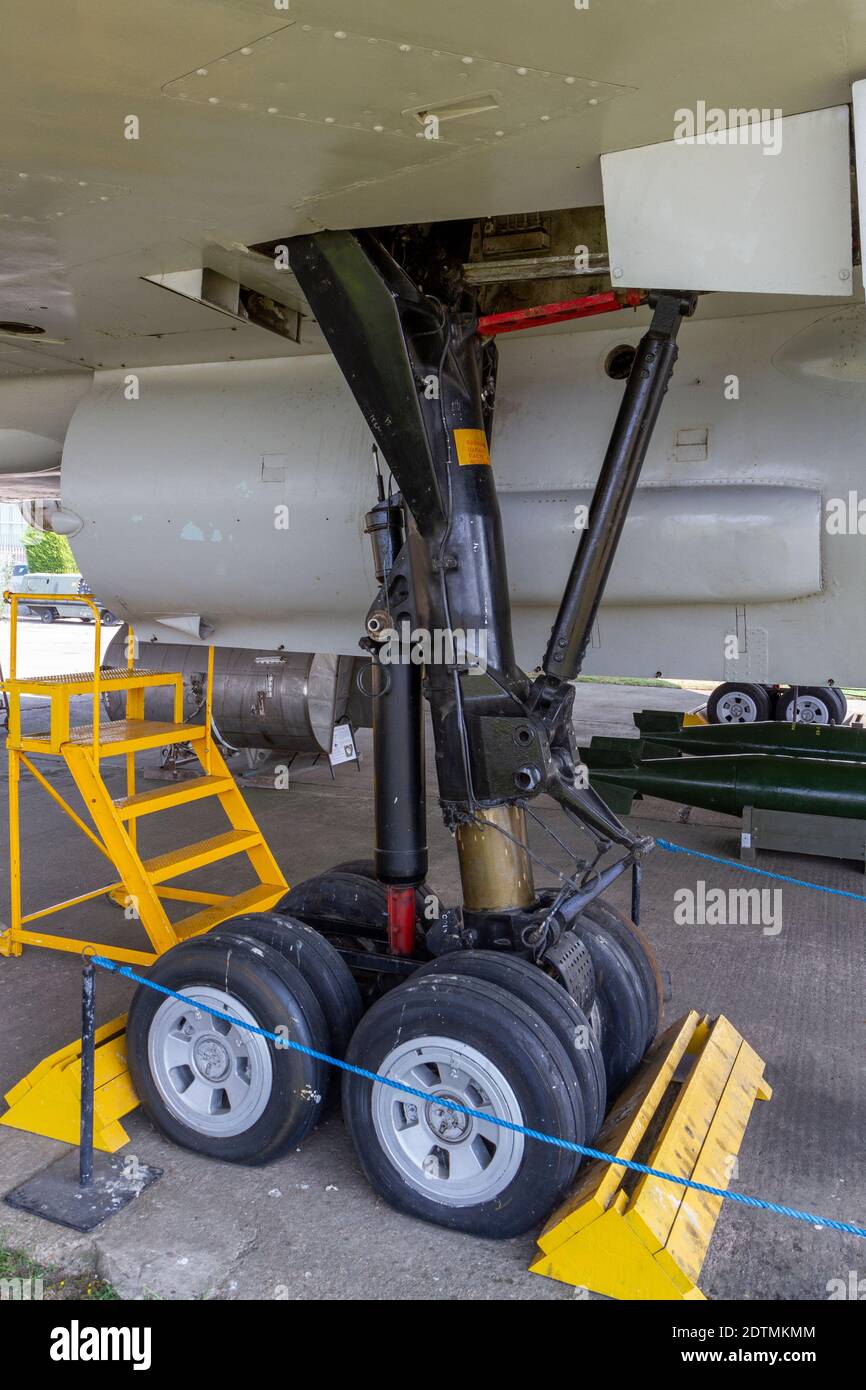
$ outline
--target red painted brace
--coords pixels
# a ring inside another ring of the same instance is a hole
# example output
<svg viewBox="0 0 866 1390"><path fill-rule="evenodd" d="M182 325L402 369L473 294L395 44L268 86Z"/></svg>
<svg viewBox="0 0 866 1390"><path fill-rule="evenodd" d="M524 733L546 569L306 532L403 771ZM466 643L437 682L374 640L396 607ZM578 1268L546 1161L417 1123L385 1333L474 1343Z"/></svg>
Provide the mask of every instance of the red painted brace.
<svg viewBox="0 0 866 1390"><path fill-rule="evenodd" d="M489 337L504 333L606 313L629 307L636 308L646 302L646 292L638 290L615 291L611 290L589 296L481 317L478 322L478 335Z"/></svg>

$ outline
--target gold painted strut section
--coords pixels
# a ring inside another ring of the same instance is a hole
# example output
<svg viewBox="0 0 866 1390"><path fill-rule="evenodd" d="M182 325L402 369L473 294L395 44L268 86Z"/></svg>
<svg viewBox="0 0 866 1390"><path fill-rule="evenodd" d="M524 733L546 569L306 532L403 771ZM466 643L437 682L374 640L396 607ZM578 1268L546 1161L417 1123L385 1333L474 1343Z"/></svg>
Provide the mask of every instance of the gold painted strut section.
<svg viewBox="0 0 866 1390"><path fill-rule="evenodd" d="M487 824L459 824L456 834L465 908L472 910L499 910L529 907L536 901L531 861L523 846L526 842L526 819L524 809L511 803L479 810L477 816Z"/></svg>

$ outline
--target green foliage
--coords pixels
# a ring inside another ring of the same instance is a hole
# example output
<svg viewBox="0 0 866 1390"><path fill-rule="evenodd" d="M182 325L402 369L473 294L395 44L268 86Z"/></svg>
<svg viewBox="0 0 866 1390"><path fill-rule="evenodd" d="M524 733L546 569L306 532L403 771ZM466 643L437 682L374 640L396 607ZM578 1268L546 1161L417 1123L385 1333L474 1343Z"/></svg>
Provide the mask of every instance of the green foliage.
<svg viewBox="0 0 866 1390"><path fill-rule="evenodd" d="M77 571L77 565L69 542L66 537L49 532L43 532L29 526L23 540L29 571L33 573L71 573Z"/></svg>

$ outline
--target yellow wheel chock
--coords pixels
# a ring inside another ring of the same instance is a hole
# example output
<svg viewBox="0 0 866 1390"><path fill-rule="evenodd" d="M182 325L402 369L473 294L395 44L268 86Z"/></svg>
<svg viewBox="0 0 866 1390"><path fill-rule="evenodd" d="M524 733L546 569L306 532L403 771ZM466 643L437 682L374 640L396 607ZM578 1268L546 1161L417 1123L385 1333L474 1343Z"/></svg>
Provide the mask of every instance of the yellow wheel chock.
<svg viewBox="0 0 866 1390"><path fill-rule="evenodd" d="M0 1117L0 1124L78 1146L80 1134L81 1045L77 1040L44 1059L4 1096L10 1109ZM139 1104L127 1070L125 1050L126 1015L121 1015L98 1029L95 1035L94 1148L113 1154L128 1142L128 1135L119 1121Z"/></svg>
<svg viewBox="0 0 866 1390"><path fill-rule="evenodd" d="M683 715L682 727L706 726L708 723L705 713L705 708L691 713L688 712Z"/></svg>
<svg viewBox="0 0 866 1390"><path fill-rule="evenodd" d="M735 1171L735 1162L755 1099L770 1099L772 1093L763 1076L764 1063L723 1015L712 1021L692 1011L673 1025L653 1045L632 1082L614 1104L593 1147L701 1183L726 1189ZM697 1285L723 1199L594 1159L583 1168L574 1192L550 1218L539 1238L540 1253L530 1270L609 1297L626 1300L702 1300L705 1296Z"/></svg>

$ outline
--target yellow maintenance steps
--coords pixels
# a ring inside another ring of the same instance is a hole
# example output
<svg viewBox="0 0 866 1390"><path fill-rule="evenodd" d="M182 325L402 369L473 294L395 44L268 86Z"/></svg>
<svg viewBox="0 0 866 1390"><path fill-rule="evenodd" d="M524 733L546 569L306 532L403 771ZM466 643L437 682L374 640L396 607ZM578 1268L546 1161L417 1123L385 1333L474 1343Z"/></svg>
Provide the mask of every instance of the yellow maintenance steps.
<svg viewBox="0 0 866 1390"><path fill-rule="evenodd" d="M45 934L31 926L49 915L110 893L128 904L127 914L142 924L152 951L97 944L102 955L130 964L145 965L176 944L240 912L270 909L289 887L214 742L211 718L213 651L210 647L204 724L184 724L182 676L134 667L134 638L130 629L127 669L100 669L101 623L97 606L87 595L51 595L51 601L86 603L94 613L95 665L92 672L22 678L17 675L17 608L22 596L29 607L41 601L37 596L7 593L11 609L10 675L4 686L9 699L9 808L11 927L0 935L0 955L20 955L25 944L75 952L97 945L85 939ZM120 878L92 891L23 915L21 903L20 798L23 766L115 868ZM137 848L137 824L140 818L209 797L218 799L230 827L223 832L150 858L141 858ZM144 792L136 791L135 753L179 743L190 744L202 767L201 776ZM243 852L258 879L257 885L233 896L180 887L168 881ZM72 775L95 830L67 803L32 761L33 755L62 758ZM174 722L152 722L144 718L145 691L154 686L174 686ZM43 733L25 733L22 728L22 696L44 697L49 703L49 726ZM113 799L102 777L102 760L120 756L126 759L127 795ZM126 692L126 718L113 721L102 718L101 697L106 690ZM71 724L71 699L82 696L92 697L91 723L77 726ZM197 912L172 924L163 905L167 899L199 906Z"/></svg>

